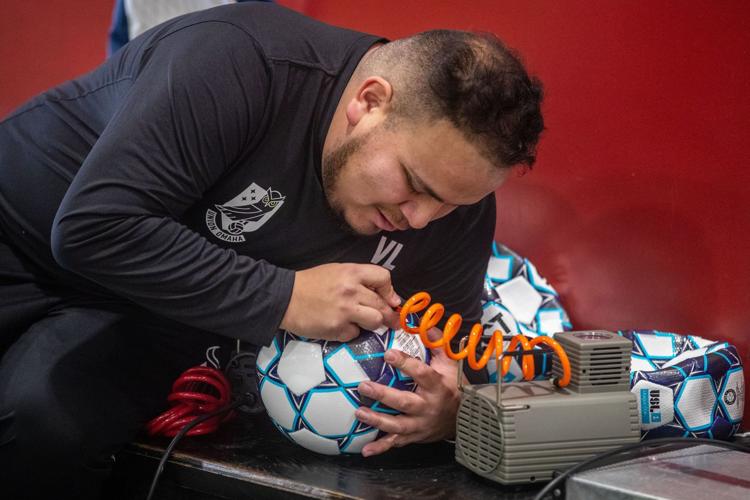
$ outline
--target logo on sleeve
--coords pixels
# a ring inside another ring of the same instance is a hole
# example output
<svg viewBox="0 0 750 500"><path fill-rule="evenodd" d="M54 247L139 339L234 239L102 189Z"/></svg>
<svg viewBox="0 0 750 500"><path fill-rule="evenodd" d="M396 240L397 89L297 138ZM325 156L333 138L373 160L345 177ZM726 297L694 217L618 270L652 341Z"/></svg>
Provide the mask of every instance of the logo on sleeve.
<svg viewBox="0 0 750 500"><path fill-rule="evenodd" d="M285 196L271 188L265 189L253 183L238 195L222 205L215 205L216 210L208 209L206 213L206 223L209 230L218 238L224 241L235 243L246 241L243 234L255 231L264 225L278 210L284 204Z"/></svg>

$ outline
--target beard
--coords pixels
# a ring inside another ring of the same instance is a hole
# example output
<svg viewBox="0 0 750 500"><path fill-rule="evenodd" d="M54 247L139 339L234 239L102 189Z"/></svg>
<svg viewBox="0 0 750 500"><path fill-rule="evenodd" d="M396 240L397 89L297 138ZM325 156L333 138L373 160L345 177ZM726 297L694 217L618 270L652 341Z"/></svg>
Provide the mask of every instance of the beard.
<svg viewBox="0 0 750 500"><path fill-rule="evenodd" d="M340 188L339 184L339 180L343 171L347 168L351 168L350 160L352 156L359 152L368 141L374 131L370 131L364 135L359 137L350 138L338 145L329 153L323 158L322 167L322 182L325 195L332 213L339 223L342 230L354 235L363 235L346 220L343 207L337 196Z"/></svg>

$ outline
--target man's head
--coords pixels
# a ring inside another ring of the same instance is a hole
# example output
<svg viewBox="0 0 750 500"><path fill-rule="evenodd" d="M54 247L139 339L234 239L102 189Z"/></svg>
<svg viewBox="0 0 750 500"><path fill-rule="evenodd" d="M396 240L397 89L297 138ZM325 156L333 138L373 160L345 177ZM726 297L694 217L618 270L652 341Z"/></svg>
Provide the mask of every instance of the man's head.
<svg viewBox="0 0 750 500"><path fill-rule="evenodd" d="M373 234L383 230L419 228L451 211L457 206L475 203L494 191L505 180L514 164L532 166L535 160L535 146L544 127L540 109L542 94L540 82L529 77L518 58L492 35L440 30L427 32L383 45L369 52L352 76L337 109L324 146L323 179L329 203L351 229L360 234Z"/></svg>

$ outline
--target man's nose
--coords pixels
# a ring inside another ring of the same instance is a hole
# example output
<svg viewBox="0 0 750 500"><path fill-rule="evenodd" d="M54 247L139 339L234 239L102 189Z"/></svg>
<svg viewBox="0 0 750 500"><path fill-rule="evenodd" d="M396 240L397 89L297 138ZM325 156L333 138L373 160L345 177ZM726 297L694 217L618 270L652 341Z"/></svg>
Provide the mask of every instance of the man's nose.
<svg viewBox="0 0 750 500"><path fill-rule="evenodd" d="M414 229L420 229L424 227L430 222L435 219L437 215L445 205L441 202L429 196L421 196L417 199L408 201L402 204L400 208L410 227Z"/></svg>

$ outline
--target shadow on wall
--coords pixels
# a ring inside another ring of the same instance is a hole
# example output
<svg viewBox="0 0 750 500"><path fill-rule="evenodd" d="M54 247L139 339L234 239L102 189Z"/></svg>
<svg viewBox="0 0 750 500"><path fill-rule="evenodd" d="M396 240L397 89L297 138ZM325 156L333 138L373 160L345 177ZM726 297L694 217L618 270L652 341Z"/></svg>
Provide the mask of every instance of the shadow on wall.
<svg viewBox="0 0 750 500"><path fill-rule="evenodd" d="M658 329L680 333L691 333L709 338L725 338L728 333L720 331L715 262L703 228L685 215L657 203L631 204L627 207L602 207L594 213L582 213L552 189L531 183L516 182L508 189L501 189L498 198L498 240L530 258L561 295L562 302L576 328L637 329Z"/></svg>
<svg viewBox="0 0 750 500"><path fill-rule="evenodd" d="M588 220L572 224L564 232L566 244L557 246L558 250L552 261L555 272L550 278L561 294L570 310L573 322L582 328L633 329L656 329L694 334L711 338L718 338L716 318L704 311L718 311L714 267L707 243L700 227L686 219L678 220L679 231L666 232L663 227L663 221L674 215L660 207L645 205L601 213ZM700 282L697 287L693 273L685 272L686 267L700 273ZM559 234L552 241L560 241Z"/></svg>

